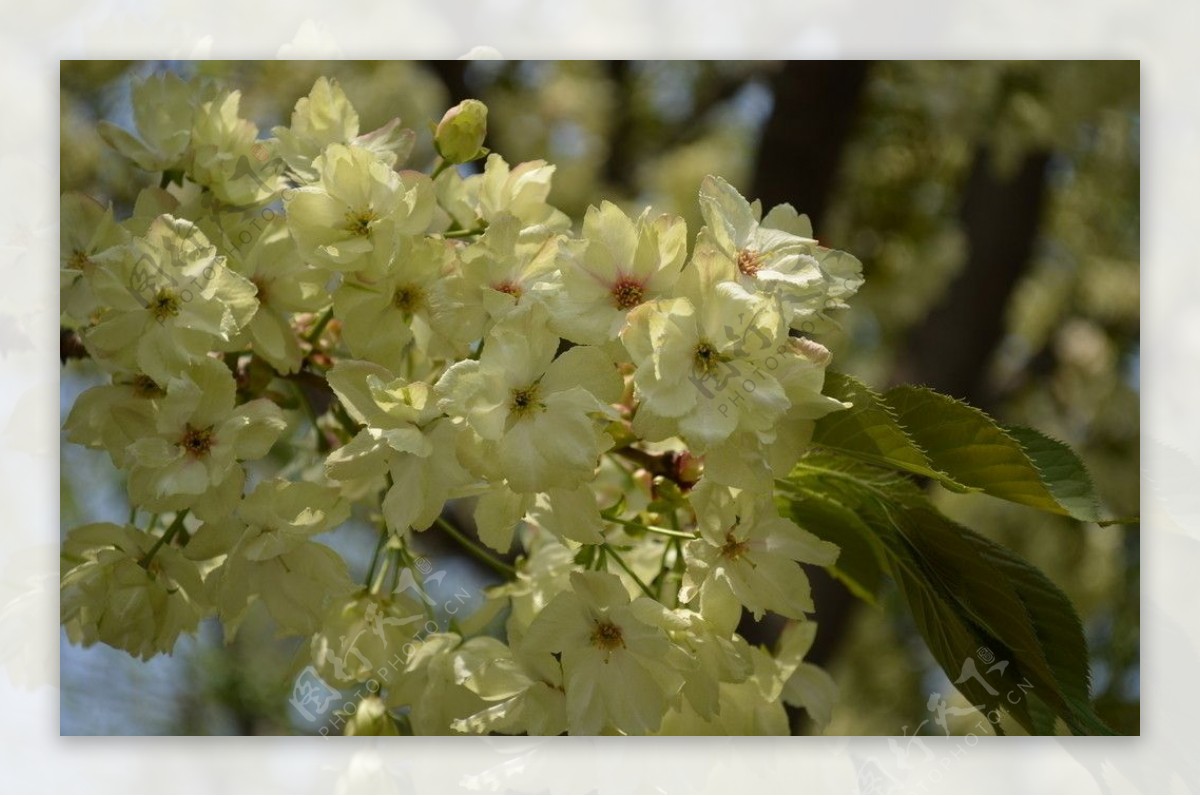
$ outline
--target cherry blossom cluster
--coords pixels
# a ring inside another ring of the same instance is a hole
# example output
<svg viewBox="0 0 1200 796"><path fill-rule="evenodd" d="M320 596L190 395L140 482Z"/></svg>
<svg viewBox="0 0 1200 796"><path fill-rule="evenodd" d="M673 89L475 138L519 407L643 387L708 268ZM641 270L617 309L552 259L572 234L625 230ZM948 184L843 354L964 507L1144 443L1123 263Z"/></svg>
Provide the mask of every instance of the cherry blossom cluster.
<svg viewBox="0 0 1200 796"><path fill-rule="evenodd" d="M151 176L125 217L91 197L62 197L62 321L107 379L79 395L64 426L69 442L105 451L126 479L132 520L76 527L63 541L62 622L76 643L102 642L144 658L173 649L179 637L215 615L231 638L250 609L264 608L281 634L310 638L311 666L338 689L377 680L377 714L416 733L727 734L787 733L786 701L827 722L835 691L828 675L803 660L817 630L804 564L831 565L839 550L779 513L773 491L807 446L815 420L845 405L821 394L830 352L816 340L862 282L856 258L818 244L806 217L785 204L764 212L718 176L698 186L704 226L692 235L682 218L600 202L575 222L548 202L555 167L540 160L512 165L484 148L487 108L471 99L450 110L436 128L437 160L422 172L407 165L417 137L397 121L366 134L342 87L322 77L296 104L289 124L265 133L239 114L240 92L164 73L134 85L132 131L102 122L104 140ZM414 534L447 532L503 575L477 614L432 632L419 578L411 590ZM341 528L353 514L376 523L380 543L365 581L319 535ZM785 616L788 625L774 650L751 645L737 631L744 612Z"/></svg>

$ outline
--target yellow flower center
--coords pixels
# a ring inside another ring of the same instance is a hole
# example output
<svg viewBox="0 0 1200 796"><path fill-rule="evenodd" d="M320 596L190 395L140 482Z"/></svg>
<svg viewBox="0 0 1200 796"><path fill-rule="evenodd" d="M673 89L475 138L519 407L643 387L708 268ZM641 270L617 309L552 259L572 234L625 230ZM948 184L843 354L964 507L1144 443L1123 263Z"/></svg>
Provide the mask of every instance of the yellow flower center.
<svg viewBox="0 0 1200 796"><path fill-rule="evenodd" d="M185 432L178 444L190 455L195 458L201 458L208 453L215 442L212 426L204 428L195 428L191 424L187 424Z"/></svg>
<svg viewBox="0 0 1200 796"><path fill-rule="evenodd" d="M509 410L517 417L521 417L542 406L538 401L540 386L536 383L522 389L513 389L511 393L512 397Z"/></svg>
<svg viewBox="0 0 1200 796"><path fill-rule="evenodd" d="M732 561L736 561L749 551L749 542L745 540L738 540L734 535L732 530L727 532L725 542L721 549L721 555L726 558Z"/></svg>
<svg viewBox="0 0 1200 796"><path fill-rule="evenodd" d="M644 286L638 281L629 277L622 277L613 285L611 293L617 308L621 310L628 310L641 304L644 299Z"/></svg>
<svg viewBox="0 0 1200 796"><path fill-rule="evenodd" d="M78 249L74 249L68 261L68 267L75 270L85 271L93 265L93 262L87 254L87 253Z"/></svg>
<svg viewBox="0 0 1200 796"><path fill-rule="evenodd" d="M738 252L736 260L736 264L740 272L745 275L752 278L756 276L762 265L762 259L760 253L752 249L743 249Z"/></svg>
<svg viewBox="0 0 1200 796"><path fill-rule="evenodd" d="M370 232L371 225L378 220L378 216L372 209L368 208L360 211L350 211L346 213L346 220L345 229L355 235L361 237L367 236Z"/></svg>
<svg viewBox="0 0 1200 796"><path fill-rule="evenodd" d="M155 319L161 322L178 315L181 309L181 300L174 292L164 288L159 290L153 299L149 302L148 308Z"/></svg>
<svg viewBox="0 0 1200 796"><path fill-rule="evenodd" d="M165 391L155 382L148 376L144 374L139 374L133 378L131 385L135 396L142 398L155 398L165 396Z"/></svg>
<svg viewBox="0 0 1200 796"><path fill-rule="evenodd" d="M625 647L622 632L619 626L607 620L596 621L596 625L591 637L591 643L597 648L606 652L610 652Z"/></svg>
<svg viewBox="0 0 1200 796"><path fill-rule="evenodd" d="M393 299L393 305L399 310L406 315L411 315L423 305L424 301L424 291L421 287L412 284L408 284L397 287Z"/></svg>
<svg viewBox="0 0 1200 796"><path fill-rule="evenodd" d="M716 347L706 340L702 340L696 347L694 351L694 365L697 370L704 374L711 373L718 365L722 360L720 355Z"/></svg>

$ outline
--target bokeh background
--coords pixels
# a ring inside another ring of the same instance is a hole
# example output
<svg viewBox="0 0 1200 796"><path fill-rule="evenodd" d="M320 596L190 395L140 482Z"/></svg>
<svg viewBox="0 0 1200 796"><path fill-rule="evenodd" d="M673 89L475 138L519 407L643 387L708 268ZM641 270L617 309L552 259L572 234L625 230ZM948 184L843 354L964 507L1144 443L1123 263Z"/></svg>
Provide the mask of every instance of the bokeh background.
<svg viewBox="0 0 1200 796"><path fill-rule="evenodd" d="M1005 422L1035 426L1073 445L1087 463L1110 512L1121 517L1139 513L1139 68L1137 62L567 62L449 61L445 62L63 62L61 68L61 189L79 190L126 209L149 178L109 151L95 130L100 118L128 126L130 79L157 70L211 75L243 90L242 112L267 133L322 74L339 79L369 131L397 115L420 135L411 165L424 168L432 159L428 123L461 98L478 97L490 105L488 145L511 162L542 157L558 165L551 201L575 218L599 199L681 214L698 228L697 184L705 174L717 173L766 206L785 201L810 215L822 244L851 251L863 261L867 280L838 334L827 340L837 367L880 387L899 382L923 383L978 405ZM62 734L281 734L314 732L286 703L305 645L275 641L266 620L248 624L232 647L223 646L216 625L146 665L105 647L83 650L61 641ZM1081 525L994 500L938 493L937 500L951 516L1019 551L1066 591L1083 617L1093 660L1093 690L1101 717L1123 734L1139 732L1139 542L1137 526ZM953 694L897 598L866 607L829 578L813 573L819 635L811 659L828 667L843 691L828 733L909 734L926 720L929 693ZM61 474L62 532L85 521L123 521L128 511L119 477L104 455L63 445ZM478 597L488 576L430 536L426 554ZM357 568L366 564L370 530L352 525L326 538ZM62 418L78 393L101 377L85 363L73 362L62 374ZM773 629L746 627L747 634L766 641ZM930 721L918 732L940 732Z"/></svg>

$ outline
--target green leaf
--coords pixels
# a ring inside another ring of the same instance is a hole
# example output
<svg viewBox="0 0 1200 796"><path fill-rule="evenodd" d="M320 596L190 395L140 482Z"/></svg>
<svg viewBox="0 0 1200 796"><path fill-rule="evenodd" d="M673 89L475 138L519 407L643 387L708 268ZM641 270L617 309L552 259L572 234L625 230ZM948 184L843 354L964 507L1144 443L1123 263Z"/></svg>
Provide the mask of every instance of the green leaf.
<svg viewBox="0 0 1200 796"><path fill-rule="evenodd" d="M854 512L827 494L815 491L795 496L785 502L785 509L799 525L820 538L839 544L840 550L836 563L826 568L831 575L844 584L853 595L874 605L885 575L881 565L882 556L877 539Z"/></svg>
<svg viewBox="0 0 1200 796"><path fill-rule="evenodd" d="M1015 696L1024 704L1023 682L1077 734L1111 733L1094 714L1089 697L1089 673L1086 644L1080 621L1066 596L1040 572L1011 551L949 520L930 505L913 505L894 519L906 539L929 566L965 613L1008 650L1019 679L1017 691L1002 691L1007 704Z"/></svg>
<svg viewBox="0 0 1200 796"><path fill-rule="evenodd" d="M1030 428L1001 426L982 411L924 387L899 386L881 395L846 374L827 373L825 393L853 405L847 410L831 413L816 423L812 443L870 464L937 480L943 487L960 492L978 492L1083 521L1109 523L1101 518L1097 496L1085 466L1068 446Z"/></svg>
<svg viewBox="0 0 1200 796"><path fill-rule="evenodd" d="M1008 550L942 516L914 483L889 472L828 453L811 453L800 460L789 479L781 483L781 491L792 503L794 516L815 518L812 507L819 506L834 520L812 529L839 545L875 551L878 566L892 576L934 658L971 703L990 713L998 708L1007 711L1030 732L1044 732L1049 724L1032 709L1026 695L1034 694L1076 734L1107 734L1112 732L1096 717L1090 701L1087 651L1081 625L1067 597L1042 574ZM827 508L832 503L858 518L856 523Z"/></svg>
<svg viewBox="0 0 1200 796"><path fill-rule="evenodd" d="M1018 431L1020 439L998 425L986 414L957 400L922 387L900 386L887 392L883 399L895 413L899 423L925 452L933 466L958 482L1003 499L1084 521L1099 519L1095 507L1098 503L1082 465L1066 447L1043 436ZM1039 467L1023 445L1021 439L1029 444L1034 455L1045 461L1046 470Z"/></svg>
<svg viewBox="0 0 1200 796"><path fill-rule="evenodd" d="M877 465L932 478L957 491L973 491L934 467L925 453L898 422L893 411L878 394L862 383L844 374L829 371L826 377L824 392L828 396L854 404L850 409L829 414L817 422L813 436L813 444L854 455L858 459Z"/></svg>
<svg viewBox="0 0 1200 796"><path fill-rule="evenodd" d="M1082 462L1068 446L1034 429L1017 426L1008 426L1004 430L1021 445L1022 449L1036 467L1044 483L1059 505L1065 509L1069 515L1077 519L1097 522L1101 521L1096 495L1090 476Z"/></svg>

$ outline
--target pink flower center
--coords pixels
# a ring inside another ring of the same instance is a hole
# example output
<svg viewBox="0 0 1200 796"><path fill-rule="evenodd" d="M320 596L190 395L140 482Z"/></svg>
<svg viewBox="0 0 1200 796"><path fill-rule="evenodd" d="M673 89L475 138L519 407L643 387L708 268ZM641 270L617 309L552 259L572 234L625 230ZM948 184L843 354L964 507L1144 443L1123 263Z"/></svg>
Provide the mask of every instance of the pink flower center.
<svg viewBox="0 0 1200 796"><path fill-rule="evenodd" d="M624 275L614 283L611 291L616 307L621 310L627 310L637 306L643 302L645 295L644 286L640 281Z"/></svg>
<svg viewBox="0 0 1200 796"><path fill-rule="evenodd" d="M520 299L523 294L523 290L521 286L511 281L505 281L492 285L492 289L512 296L515 298Z"/></svg>
<svg viewBox="0 0 1200 796"><path fill-rule="evenodd" d="M736 263L738 270L743 274L752 278L756 276L762 265L761 253L751 249L742 249L737 253Z"/></svg>

